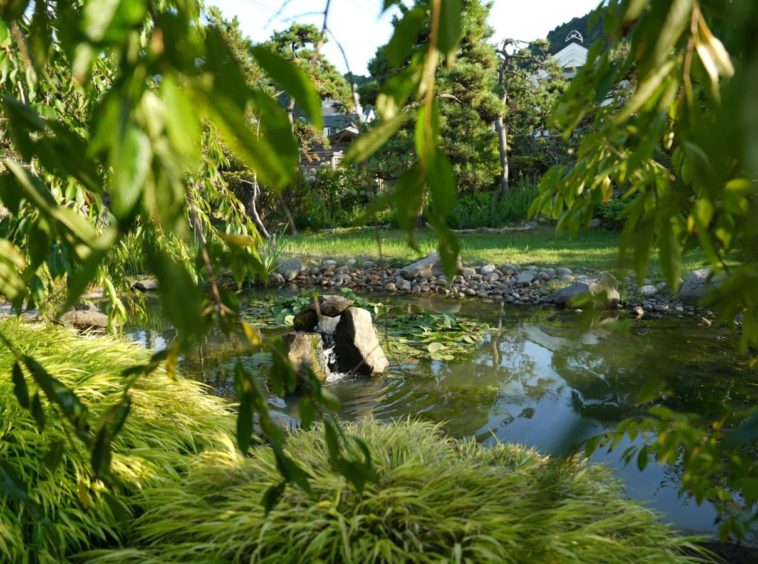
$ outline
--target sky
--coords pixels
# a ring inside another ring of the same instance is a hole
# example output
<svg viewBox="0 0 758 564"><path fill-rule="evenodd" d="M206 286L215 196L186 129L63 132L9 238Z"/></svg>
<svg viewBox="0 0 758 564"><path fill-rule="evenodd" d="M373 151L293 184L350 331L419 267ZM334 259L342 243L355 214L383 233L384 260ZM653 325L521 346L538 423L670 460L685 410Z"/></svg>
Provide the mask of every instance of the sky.
<svg viewBox="0 0 758 564"><path fill-rule="evenodd" d="M325 56L343 72L347 72L347 65L354 74L368 74L367 65L378 47L386 43L392 34L392 10L380 16L383 0L331 0L328 23L330 29L346 52L347 64L337 45L331 38L324 49ZM582 16L598 6L598 0L495 0L488 22L495 30L493 41L512 38L528 41L545 37L550 30L578 16ZM228 18L238 15L242 30L256 42L265 41L273 31L287 28L295 20L320 26L323 22L323 11L327 0L290 0L277 17L277 13L283 4L283 0L208 0L209 4L219 7L223 15ZM318 16L312 12L322 12Z"/></svg>

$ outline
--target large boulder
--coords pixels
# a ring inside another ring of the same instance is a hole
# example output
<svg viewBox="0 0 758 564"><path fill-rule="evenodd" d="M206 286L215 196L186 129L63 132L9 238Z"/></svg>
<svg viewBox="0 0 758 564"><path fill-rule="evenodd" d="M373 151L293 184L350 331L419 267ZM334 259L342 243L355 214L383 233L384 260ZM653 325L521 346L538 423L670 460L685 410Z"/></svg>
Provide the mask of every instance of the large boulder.
<svg viewBox="0 0 758 564"><path fill-rule="evenodd" d="M99 330L106 329L108 322L108 316L99 310L96 306L85 304L76 304L73 310L67 312L60 316L59 320L64 326L71 327L81 330L90 330L88 329Z"/></svg>
<svg viewBox="0 0 758 564"><path fill-rule="evenodd" d="M340 295L327 295L318 297L319 312L322 316L333 317L337 317L354 304L354 300L350 300ZM316 311L316 307L315 302L309 306L308 310Z"/></svg>
<svg viewBox="0 0 758 564"><path fill-rule="evenodd" d="M403 268L399 273L407 280L412 280L419 276L423 278L428 278L432 276L439 276L445 274L445 270L439 253L432 251L426 257ZM457 271L460 272L463 267L459 256L457 262Z"/></svg>
<svg viewBox="0 0 758 564"><path fill-rule="evenodd" d="M299 371L304 368L310 368L321 383L325 381L330 372L324 352L323 343L321 335L316 333L293 332L285 335L282 339L285 352L296 370Z"/></svg>
<svg viewBox="0 0 758 564"><path fill-rule="evenodd" d="M286 281L294 280L300 273L303 266L302 260L299 258L294 258L281 261L276 268L276 272L280 274Z"/></svg>
<svg viewBox="0 0 758 564"><path fill-rule="evenodd" d="M563 308L574 308L590 304L597 308L613 308L617 307L620 297L618 290L618 282L613 275L606 273L600 273L589 277L581 278L575 283L556 292L553 297L554 303Z"/></svg>
<svg viewBox="0 0 758 564"><path fill-rule="evenodd" d="M717 285L717 281L712 276L712 270L711 268L693 270L685 279L679 292L679 299L683 302L695 303L713 291Z"/></svg>
<svg viewBox="0 0 758 564"><path fill-rule="evenodd" d="M375 375L384 373L389 368L389 363L379 342L377 334L372 322L371 315L368 311L360 308L350 308L343 312L337 325L334 335L336 358L340 372L348 372L366 375Z"/></svg>

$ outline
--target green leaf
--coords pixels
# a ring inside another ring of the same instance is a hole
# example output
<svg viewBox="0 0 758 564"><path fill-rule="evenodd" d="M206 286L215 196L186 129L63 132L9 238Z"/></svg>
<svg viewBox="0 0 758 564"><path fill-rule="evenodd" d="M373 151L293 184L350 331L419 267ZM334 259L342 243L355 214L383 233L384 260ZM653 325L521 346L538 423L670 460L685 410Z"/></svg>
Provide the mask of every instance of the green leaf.
<svg viewBox="0 0 758 564"><path fill-rule="evenodd" d="M4 0L2 3L2 16L3 20L8 21L19 19L23 16L26 11L29 4L29 0Z"/></svg>
<svg viewBox="0 0 758 564"><path fill-rule="evenodd" d="M118 231L115 227L111 227L104 232L95 242L89 256L85 261L80 269L76 270L68 279L68 290L66 302L60 310L61 314L69 310L79 299L93 279L101 262L109 252L118 237Z"/></svg>
<svg viewBox="0 0 758 564"><path fill-rule="evenodd" d="M110 445L110 439L107 426L103 425L98 432L94 444L91 457L91 464L95 477L99 478L106 474L110 467L111 456Z"/></svg>
<svg viewBox="0 0 758 564"><path fill-rule="evenodd" d="M641 82L632 98L629 101L614 118L615 123L619 124L625 121L646 104L664 82L671 79L675 65L675 61L670 60L659 66L654 72L650 74Z"/></svg>
<svg viewBox="0 0 758 564"><path fill-rule="evenodd" d="M343 165L347 166L361 163L367 159L374 153L396 133L408 118L405 114L401 113L390 119L381 121L378 125L374 125L369 131L359 136L350 146L343 160Z"/></svg>
<svg viewBox="0 0 758 564"><path fill-rule="evenodd" d="M242 364L238 361L234 369L235 379L235 388L240 402L237 420L237 440L240 451L244 454L248 452L252 437L254 420L253 415L253 407L252 398L248 386L247 378Z"/></svg>
<svg viewBox="0 0 758 564"><path fill-rule="evenodd" d="M61 410L65 416L71 420L77 430L83 430L86 423L87 409L72 390L62 383L48 374L46 370L34 359L28 356L23 356L24 363L36 382L45 394L49 401L56 404Z"/></svg>
<svg viewBox="0 0 758 564"><path fill-rule="evenodd" d="M441 5L439 28L438 49L442 53L447 54L456 49L461 38L463 27L463 4L462 0L442 0Z"/></svg>
<svg viewBox="0 0 758 564"><path fill-rule="evenodd" d="M61 439L50 443L48 451L45 457L45 464L53 473L61 463L64 452L64 443Z"/></svg>
<svg viewBox="0 0 758 564"><path fill-rule="evenodd" d="M24 375L18 362L14 362L12 373L12 378L14 386L14 392L19 403L23 408L28 409L30 408L30 398Z"/></svg>
<svg viewBox="0 0 758 564"><path fill-rule="evenodd" d="M401 229L408 232L412 231L416 223L417 215L422 209L424 189L424 185L420 167L418 162L404 172L396 184L394 192L395 196L395 207Z"/></svg>
<svg viewBox="0 0 758 564"><path fill-rule="evenodd" d="M32 399L31 408L31 412L37 426L40 431L44 430L46 421L43 407L42 406L40 398L39 393L36 393Z"/></svg>
<svg viewBox="0 0 758 564"><path fill-rule="evenodd" d="M123 129L114 138L109 157L109 163L113 170L113 186L111 190L111 200L112 210L115 216L120 219L127 219L133 214L135 207L140 200L148 174L150 170L153 156L151 143L148 135L131 123L123 123Z"/></svg>
<svg viewBox="0 0 758 564"><path fill-rule="evenodd" d="M640 471L644 471L648 463L648 453L649 449L647 445L644 445L640 450L637 457L637 466Z"/></svg>
<svg viewBox="0 0 758 564"><path fill-rule="evenodd" d="M170 75L164 75L161 84L161 92L166 108L165 123L168 136L175 148L182 154L193 160L201 158L202 126L197 112L190 99Z"/></svg>
<svg viewBox="0 0 758 564"><path fill-rule="evenodd" d="M275 506L276 506L283 495L287 484L287 482L282 482L274 486L269 487L265 492L263 498L263 503L266 517Z"/></svg>
<svg viewBox="0 0 758 564"><path fill-rule="evenodd" d="M12 42L11 34L5 21L0 20L0 47L7 48L11 46Z"/></svg>
<svg viewBox="0 0 758 564"><path fill-rule="evenodd" d="M758 439L758 413L755 413L753 416L727 434L723 441L725 446L730 447L736 447L742 444Z"/></svg>
<svg viewBox="0 0 758 564"><path fill-rule="evenodd" d="M458 262L460 254L460 245L458 239L445 223L440 220L435 216L431 216L427 218L432 226L439 239L439 245L438 247L447 278L452 280L458 272Z"/></svg>
<svg viewBox="0 0 758 564"><path fill-rule="evenodd" d="M62 225L83 242L87 244L94 238L95 232L91 225L83 218L71 209L65 208L60 208L48 188L36 177L17 163L6 159L4 163L14 175L30 200L37 207L47 215Z"/></svg>
<svg viewBox="0 0 758 564"><path fill-rule="evenodd" d="M119 43L123 41L134 26L141 22L145 15L147 0L110 0L106 1L98 0L88 0L85 2L81 24L81 30L95 43L103 41L108 42Z"/></svg>
<svg viewBox="0 0 758 564"><path fill-rule="evenodd" d="M683 267L682 260L682 251L680 243L675 234L671 220L665 220L660 230L658 244L661 267L666 280L675 293L677 292Z"/></svg>
<svg viewBox="0 0 758 564"><path fill-rule="evenodd" d="M647 403L659 397L666 387L666 383L661 380L654 378L648 378L638 392L637 401L639 403Z"/></svg>
<svg viewBox="0 0 758 564"><path fill-rule="evenodd" d="M385 55L387 60L391 66L396 68L402 66L405 62L415 42L420 30L426 16L426 8L419 7L407 12L396 26L393 35L385 49Z"/></svg>
<svg viewBox="0 0 758 564"><path fill-rule="evenodd" d="M289 61L261 46L258 46L252 49L252 54L271 79L281 86L288 94L294 98L317 130L323 130L323 121L321 113L321 101L307 74L300 68Z"/></svg>
<svg viewBox="0 0 758 564"><path fill-rule="evenodd" d="M244 112L249 98L249 88L239 66L219 30L212 26L205 28L206 36L205 44L206 48L206 60L205 68L213 77L213 91L212 96L220 95L233 102L237 110Z"/></svg>
<svg viewBox="0 0 758 564"><path fill-rule="evenodd" d="M298 412L302 425L305 430L309 430L316 417L316 407L311 398L307 396L303 396L298 403Z"/></svg>
<svg viewBox="0 0 758 564"><path fill-rule="evenodd" d="M427 184L430 190L433 200L435 213L442 218L448 217L453 210L455 203L457 190L455 180L455 174L452 165L447 156L440 151L430 155L427 173Z"/></svg>
<svg viewBox="0 0 758 564"><path fill-rule="evenodd" d="M258 137L252 132L245 119L244 112L226 97L208 95L205 99L206 106L214 123L223 138L240 160L256 171L261 183L276 191L281 190L295 177L298 154L288 154L280 155L269 141L264 136Z"/></svg>
<svg viewBox="0 0 758 564"><path fill-rule="evenodd" d="M654 53L655 65L661 64L670 53L683 33L687 28L692 18L692 12L694 4L694 0L673 0L665 21L658 35Z"/></svg>

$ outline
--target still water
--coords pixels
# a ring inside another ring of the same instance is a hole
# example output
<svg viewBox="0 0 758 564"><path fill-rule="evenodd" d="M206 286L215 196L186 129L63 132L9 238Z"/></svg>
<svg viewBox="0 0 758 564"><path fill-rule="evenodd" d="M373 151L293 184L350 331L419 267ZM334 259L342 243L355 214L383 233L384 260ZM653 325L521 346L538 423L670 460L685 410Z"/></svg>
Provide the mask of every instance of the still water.
<svg viewBox="0 0 758 564"><path fill-rule="evenodd" d="M490 324L491 329L469 358L452 362L430 361L413 364L393 363L386 378L349 377L325 385L342 400L342 418L349 420L371 417L383 420L410 416L441 423L450 435L473 438L486 444L497 440L536 447L542 454L560 454L568 446L614 428L622 419L645 412L635 401L640 388L651 375L665 380L673 394L663 402L676 411L697 413L709 419L758 405L758 373L747 369L747 358L739 354L736 337L727 328L700 328L694 319L673 317L652 321L632 321L631 332L621 333L607 328L607 318L560 312L549 308L505 307L476 300L457 301L427 297L372 297L393 306L390 312L453 312L461 319L472 319ZM644 472L620 464L619 455L631 443L625 442L610 454L598 451L592 459L615 467L631 497L643 501L681 528L694 531L715 531L715 509L679 498L677 469L664 470L652 462ZM265 365L265 357L212 334L203 346L182 361L183 374L207 383L216 394L233 399L232 367L241 355L249 366ZM157 302L149 305L150 319L144 324L127 327L129 337L150 348L161 348L173 338L173 330L163 317ZM285 420L296 425L297 398L271 398L273 408ZM270 330L273 336L285 330Z"/></svg>

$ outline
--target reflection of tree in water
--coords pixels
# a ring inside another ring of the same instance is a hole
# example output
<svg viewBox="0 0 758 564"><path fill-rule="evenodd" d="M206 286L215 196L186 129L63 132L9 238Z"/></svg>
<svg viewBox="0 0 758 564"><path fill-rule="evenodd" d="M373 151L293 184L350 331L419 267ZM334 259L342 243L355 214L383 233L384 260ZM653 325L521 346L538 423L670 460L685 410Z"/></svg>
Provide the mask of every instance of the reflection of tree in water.
<svg viewBox="0 0 758 564"><path fill-rule="evenodd" d="M716 419L744 405L755 389L755 378L745 379L735 360L733 350L713 345L716 336L708 336L709 347L700 346L701 335L685 335L680 328L674 332L661 321L659 326L642 326L629 335L598 328L582 335L583 342L553 348L552 366L572 389L571 400L572 409L582 417L594 419L609 428L626 418L646 413L649 405L641 406L637 404L637 397L643 386L652 378L663 380L672 394L660 399L656 403L678 411L696 413L706 418Z"/></svg>

